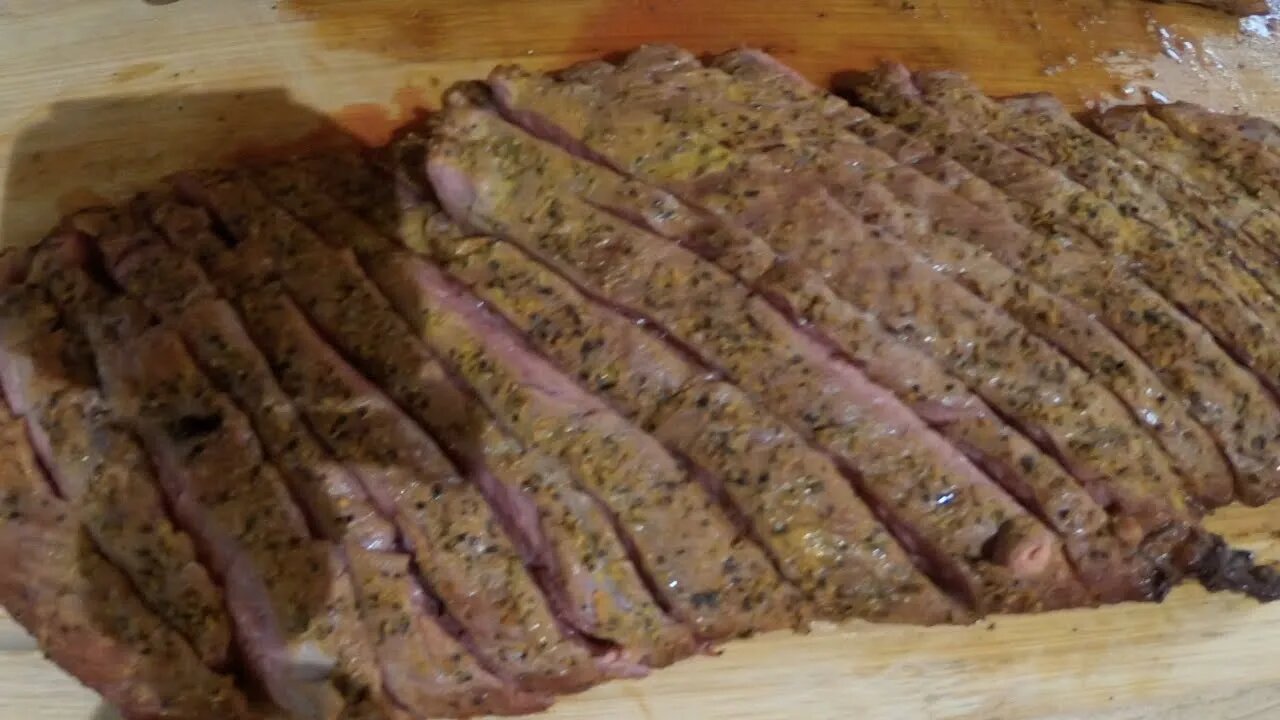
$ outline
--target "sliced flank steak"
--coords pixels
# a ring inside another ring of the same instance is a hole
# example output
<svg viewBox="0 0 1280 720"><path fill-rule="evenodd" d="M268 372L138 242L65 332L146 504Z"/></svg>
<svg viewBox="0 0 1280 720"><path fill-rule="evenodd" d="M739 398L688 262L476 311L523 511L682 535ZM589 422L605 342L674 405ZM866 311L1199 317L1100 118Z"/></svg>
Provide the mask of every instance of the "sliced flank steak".
<svg viewBox="0 0 1280 720"><path fill-rule="evenodd" d="M1073 582L1063 577L1061 550L1053 536L957 452L890 395L795 328L789 321L717 268L682 249L572 197L551 197L533 176L504 169L502 160L462 137L437 136L428 170L445 207L467 224L509 238L596 295L641 316L706 359L813 440L838 456L848 470L857 469L861 493L911 550L927 554L939 572L981 610L1027 608L1071 596Z"/></svg>
<svg viewBox="0 0 1280 720"><path fill-rule="evenodd" d="M1113 203L1039 162L983 134L966 128L955 116L926 105L903 66L886 65L862 77L855 90L859 100L874 107L893 122L935 143L935 150L953 155L1015 198L1036 206L1036 222L1052 228L1065 227L1095 244L1101 257L1126 258L1134 271L1210 331L1264 380L1273 382L1280 377L1280 347L1269 340L1277 333L1272 318L1258 314L1240 287L1226 283L1198 258L1131 218L1125 217Z"/></svg>
<svg viewBox="0 0 1280 720"><path fill-rule="evenodd" d="M128 578L102 555L85 530L76 505L54 495L29 440L26 422L8 419L0 429L0 457L6 469L0 479L0 602L17 622L35 637L46 656L98 693L127 717L199 720L214 717L232 720L250 717L245 699L229 678L218 674L202 662L185 638L149 608Z"/></svg>
<svg viewBox="0 0 1280 720"><path fill-rule="evenodd" d="M1114 143L1180 179L1209 202L1216 213L1214 219L1227 233L1240 233L1251 239L1274 257L1280 257L1280 212L1242 190L1225 169L1218 166L1195 145L1180 137L1166 124L1157 119L1142 106L1118 106L1090 114L1086 119L1091 128ZM1039 107L1049 102L1037 96L1023 102Z"/></svg>
<svg viewBox="0 0 1280 720"><path fill-rule="evenodd" d="M1183 104L1111 109L1077 119L1048 94L993 100L956 72L912 73L895 63L838 77L836 95L757 49L706 57L659 44L548 74L507 65L443 93L441 110L397 131L389 144L174 175L122 205L72 213L35 246L0 250L0 459L0 603L50 657L132 719L398 720L525 714L612 678L639 677L742 636L849 620L927 625L1162 597L1183 578L1264 601L1280 599L1280 566L1264 566L1203 527L1204 513L1237 500L1260 506L1280 493L1280 168L1280 125Z"/></svg>
<svg viewBox="0 0 1280 720"><path fill-rule="evenodd" d="M170 202L157 203L150 213L171 240L183 245L201 262L220 292L234 304L251 338L266 357L279 383L305 415L308 423L334 454L356 474L383 515L395 519L406 546L413 554L427 589L439 598L448 617L460 626L468 645L489 670L523 688L540 692L577 690L599 679L601 668L584 645L565 632L498 518L471 480L460 475L432 438L375 385L355 370L319 333L273 273L271 259L230 252L203 210Z"/></svg>
<svg viewBox="0 0 1280 720"><path fill-rule="evenodd" d="M456 231L434 232L423 251L515 325L525 339L585 388L606 397L615 408L656 436L718 486L754 527L756 537L786 577L806 592L818 617L841 619L851 617L930 623L950 618L951 606L922 578L853 493L833 464L734 388L709 378L710 373L677 350L612 310L585 299L568 284L509 244L483 237L455 243ZM321 205L329 196L318 188L329 176L296 167L291 190ZM388 288L404 259L391 253L374 260L375 274ZM383 227L389 238L398 235L399 227ZM303 177L309 178L310 195L302 190Z"/></svg>
<svg viewBox="0 0 1280 720"><path fill-rule="evenodd" d="M528 563L546 571L543 586L560 618L577 631L617 649L601 660L615 674L643 673L647 666L664 666L694 651L690 632L667 617L643 585L606 513L575 485L565 465L532 449L522 458L522 445L441 365L365 274L352 250L363 242L389 241L366 227L355 226L330 203L303 203L291 177L279 174L262 177L278 207L246 180L237 181L240 195L235 201L226 189L213 205L227 217L229 203L257 218L256 235L240 235L241 242L268 244L285 281L321 331L441 441L502 518ZM616 603L598 603L600 588L610 588ZM321 236L280 208L285 207L313 223Z"/></svg>
<svg viewBox="0 0 1280 720"><path fill-rule="evenodd" d="M649 436L532 353L504 331L500 320L478 307L475 299L420 258L407 257L379 268L378 279L397 306L438 353L474 387L483 400L507 419L516 434L565 459L628 531L656 586L665 587L673 612L712 640L798 625L805 617L794 588L781 580L759 546L737 528L697 476L698 470L684 467Z"/></svg>
<svg viewBox="0 0 1280 720"><path fill-rule="evenodd" d="M759 111L745 116L762 132L767 128L794 134L793 162L819 172L827 191L861 217L869 228L883 228L932 261L936 269L1003 310L1072 359L1121 400L1183 470L1192 495L1211 508L1229 502L1232 492L1231 476L1209 433L1194 419L1183 404L1157 400L1171 396L1164 383L1133 350L1075 302L1054 293L1034 279L1017 274L988 251L983 244L1003 244L1027 231L1014 223L1006 197L956 163L937 156L902 133L812 85L760 51L741 50L717 57L714 64L751 89L757 104L769 107L775 119L767 123ZM877 167L866 179L877 179L901 201L897 204L881 201L849 168ZM853 145L850 123L869 131L867 142L895 157ZM735 141L746 133L740 121L732 134ZM680 85L690 85L686 72L679 75ZM712 105L712 96L705 96L699 106Z"/></svg>
<svg viewBox="0 0 1280 720"><path fill-rule="evenodd" d="M42 279L59 297L59 307L89 339L107 396L116 415L137 433L157 465L161 485L174 511L226 587L228 608L234 621L241 650L273 702L302 718L396 718L399 711L383 694L380 675L365 628L359 622L353 590L342 556L331 544L315 540L275 466L264 459L249 421L202 373L179 336L162 327L152 327L152 316L133 299L112 297L108 288L95 285L85 268L72 265L68 258L84 254L58 249L57 241L48 245Z"/></svg>
<svg viewBox="0 0 1280 720"><path fill-rule="evenodd" d="M1162 443L1194 483L1193 494L1212 507L1226 501L1217 472L1209 470L1219 461L1186 411L1210 431L1234 467L1239 495L1251 503L1263 502L1276 494L1276 408L1270 397L1193 323L1163 299L1126 275L1098 273L1097 260L1080 255L1079 248L1055 241L1045 245L1036 235L1008 222L1022 208L952 161L935 155L917 139L831 97L759 51L743 50L718 57L716 65L772 90L772 99L809 101L811 117L825 113L873 144L959 192L981 209L967 211L952 204L948 219L963 228L970 242L987 247L1013 268L1025 269L1034 279L1072 299L1029 312L1030 303L1002 304L1022 322L1056 343L1100 379L1115 379L1107 385L1159 429ZM1132 347L1132 351L1108 332L1088 331L1098 320L1081 317L1076 307L1086 307ZM1078 137L1078 128L1059 111L1051 122ZM1146 360L1176 392L1168 392L1158 383L1150 383ZM1067 326L1071 332L1047 333L1042 320ZM959 267L956 254L941 255L934 251L933 259ZM1016 293L1037 289L1024 278L1017 278ZM1212 209L1227 205L1220 197L1213 197ZM1146 406L1132 399L1147 396ZM1248 227L1260 225L1255 214ZM979 286L977 292L996 297Z"/></svg>
<svg viewBox="0 0 1280 720"><path fill-rule="evenodd" d="M172 523L157 483L156 470L133 433L116 421L97 384L96 371L82 339L64 326L64 320L39 287L21 286L9 289L4 299L2 340L3 384L8 403L25 423L42 465L47 468L63 501L73 508L100 551L133 583L148 608L185 638L204 662L215 668L227 663L231 634L222 594L199 561L190 537Z"/></svg>
<svg viewBox="0 0 1280 720"><path fill-rule="evenodd" d="M414 325L415 335L422 335L435 354L448 362L453 374L467 382L511 432L534 451L560 458L599 501L610 510L645 564L644 570L673 614L707 639L717 640L796 624L800 621L791 588L781 584L757 546L737 536L707 495L680 468L646 436L621 421L592 411L597 403L583 395L584 408L566 413L573 405L560 396L543 396L535 389L564 382L556 371L537 366L530 396L495 395L494 380L471 365L477 361L481 368L495 366L503 355L458 355L469 348L440 345L440 336L429 332L435 325L423 325L419 308L431 287L421 284L434 276L411 264L412 258L387 256L377 266L389 268L413 268L418 271L407 276L378 274L380 288L392 297L400 315ZM668 506L688 508L685 512L672 514L672 520L694 524L683 531L664 527L655 509ZM492 328L482 324L476 331L488 341ZM693 558L720 557L724 562L698 563ZM521 371L528 370L522 357L515 361ZM593 419L589 426L581 424L584 413ZM506 347L499 342L490 352L499 353ZM609 467L608 457L618 461L619 467ZM548 436L547 430L560 426L561 430ZM370 302L362 318L374 311ZM360 238L345 238L360 247Z"/></svg>
<svg viewBox="0 0 1280 720"><path fill-rule="evenodd" d="M1215 113L1195 104L1180 102L1151 105L1148 109L1150 113L1163 122L1177 134L1197 147L1209 158L1258 199L1273 208L1280 203L1280 155L1266 145L1253 141L1240 132L1230 116Z"/></svg>
<svg viewBox="0 0 1280 720"><path fill-rule="evenodd" d="M747 48L724 53L712 59L711 66L750 86L755 96L765 98L780 110L790 110L809 128L798 137L806 139L817 131L820 137L831 135L841 138L840 131L851 134L908 169L915 169L979 208L991 218L1000 218L992 229L1000 229L1001 224L1013 217L1007 196L954 160L934 153L931 145L879 119L861 107L854 106L829 91L810 82L804 77L765 52Z"/></svg>
<svg viewBox="0 0 1280 720"><path fill-rule="evenodd" d="M1182 253L1201 262L1207 274L1221 284L1233 288L1263 319L1276 317L1280 278L1267 254L1249 244L1237 244L1231 236L1220 237L1211 222L1199 223L1190 212L1195 200L1169 187L1163 194L1153 181L1168 178L1144 163L1140 163L1097 136L1079 127L1079 132L1063 132L1060 125L1011 111L983 94L958 72L932 72L915 75L915 83L926 102L971 130L981 131L1057 170L1104 198L1123 215L1153 229L1165 245L1165 252Z"/></svg>
<svg viewBox="0 0 1280 720"><path fill-rule="evenodd" d="M631 319L584 297L562 279L509 244L489 238L464 239L464 231L446 219L426 188L418 186L417 210L408 210L413 217L428 218L422 227L386 222L367 210L372 204L367 193L350 194L352 177L362 177L365 187L372 185L368 165L362 173L344 157L348 171L340 176L328 171L334 164L320 157L302 163L332 197L344 200L384 233L431 257L524 332L524 337L585 387L606 397L613 406L652 432L661 408L687 406L694 389L716 384L712 373L697 365L689 354L634 325ZM927 624L956 618L956 609L911 568L895 550L877 539L882 530L867 525L866 511L848 503L851 493L843 478L835 479L828 464L797 444L798 438L762 408L737 404L739 425L715 424L763 446L781 462L811 468L803 498L796 495L793 475L784 471L750 472L756 457L742 449L728 455L701 444L699 439L657 431L662 442L732 493L789 579L806 589L817 615L850 615ZM422 157L415 151L420 139L409 135L392 149L394 173L410 176ZM789 503L764 503L757 489L739 489L744 472L771 489L767 497L789 497ZM808 558L791 556L784 543L804 535ZM868 547L875 547L875 561L885 567L873 569L854 559ZM823 529L803 518L811 512L830 519L833 526ZM741 391L720 384L726 402L741 403ZM812 563L803 575L789 573L795 562ZM818 478L830 478L826 491L810 492ZM785 533L772 530L781 515L788 515ZM694 411L702 416L715 411L701 406ZM831 537L831 545L818 540ZM857 536L867 543L851 542Z"/></svg>
<svg viewBox="0 0 1280 720"><path fill-rule="evenodd" d="M1254 198L1241 194L1226 202L1212 187L1204 188L1190 175L1163 167L1156 159L1144 157L1139 150L1108 141L1105 137L1092 131L1073 116L1061 102L1046 93L1007 98L999 103L1006 111L1024 122L1064 137L1065 141L1099 153L1108 152L1144 183L1154 189L1169 203L1171 212L1182 213L1193 218L1224 245L1235 262L1269 288L1274 287L1276 272L1273 266L1279 250L1274 241L1280 224L1280 215L1265 207Z"/></svg>
<svg viewBox="0 0 1280 720"><path fill-rule="evenodd" d="M1022 436L1004 425L980 399L967 393L962 383L949 376L928 357L917 353L880 328L876 319L852 309L845 301L823 291L823 279L786 263L766 246L755 245L752 265L772 268L750 284L774 298L856 359L875 381L891 389L950 440L971 454L979 464L1017 489L1015 494L1030 501L1066 535L1103 532L1108 521L1100 507L1052 460L1044 456ZM609 192L609 171L571 159L485 113L475 113L454 109L442 124L470 135L475 142L508 149L508 167L515 167L516 148L532 167L538 167L548 180L570 188L575 177L591 188L594 203L614 207L626 194ZM1096 556L1101 547L1080 545L1072 556L1098 566L1087 573L1100 584L1113 586L1107 596L1120 597L1137 591L1131 583L1127 590L1118 588L1128 580L1107 552L1105 568ZM650 203L633 201L617 209L622 213L641 213ZM813 277L812 284L802 280L799 289L786 283L797 277ZM802 221L793 222L798 235L810 236ZM803 207L802 199L792 198L797 207ZM817 266L831 266L831 262L817 262Z"/></svg>
<svg viewBox="0 0 1280 720"><path fill-rule="evenodd" d="M261 441L278 466L319 536L336 544L343 554L356 591L360 618L372 637L386 691L413 716L527 713L545 706L547 700L522 693L487 672L441 622L440 613L411 570L412 557L396 551L399 544L394 525L378 513L359 481L313 435L296 407L275 380L265 359L253 344L231 305L213 296L211 283L191 260L159 239L151 230L100 216L78 218L77 227L93 231L112 278L180 333L205 372L221 389L231 394L253 421Z"/></svg>
<svg viewBox="0 0 1280 720"><path fill-rule="evenodd" d="M623 315L582 295L573 286L511 245L488 237L459 242L443 241L432 255L446 270L504 316L541 352L652 431L665 445L716 475L726 492L756 526L756 531L787 577L808 593L821 617L853 617L926 623L947 620L951 606L913 567L909 559L855 494L830 458L808 446L801 437L736 388L707 376L707 372Z"/></svg>
<svg viewBox="0 0 1280 720"><path fill-rule="evenodd" d="M1147 415L1162 423L1171 409L1185 408L1214 435L1236 474L1238 497L1255 505L1271 498L1277 464L1268 457L1280 430L1280 413L1265 387L1224 352L1204 329L1116 263L1099 263L1098 255L1068 237L1041 236L1007 222L1015 216L1032 225L1034 207L1014 201L998 192L1000 207L978 202L973 194L965 196L985 211L970 240L989 249L1002 260L1092 313L1142 357L1140 363L1125 358L1125 354L1107 351L1095 355L1110 371L1096 374L1120 376L1145 371L1144 361L1176 392L1151 392L1156 406ZM984 181L950 159L920 148L923 142L857 108L850 108L857 123L849 127L870 142L955 189L985 185ZM778 69L779 63L758 52L742 51L738 66L790 87L801 81ZM1164 167L1183 173L1202 170L1204 165L1182 165L1183 154L1163 152L1172 164ZM1109 126L1122 117L1118 107L1097 120ZM1146 141L1148 125L1140 137L1145 157L1158 153ZM1201 500L1211 505L1222 503L1222 495L1201 493ZM1034 327L1035 318L1012 310L1025 323ZM1072 353L1077 360L1088 367L1087 354ZM1079 337L1093 339L1105 337L1083 331ZM1136 115L1163 129L1161 124L1141 113ZM1170 133L1159 141L1181 142ZM999 234L980 230L984 228L1002 228ZM1206 184L1197 178L1197 187L1203 191ZM1218 195L1217 204L1224 207L1223 196Z"/></svg>
<svg viewBox="0 0 1280 720"><path fill-rule="evenodd" d="M1228 319L1211 309L1219 304L1210 298L1200 303L1173 275L1143 271L1156 287L1167 293L1177 306L1151 294L1145 285L1136 283L1123 253L1117 255L1077 234L1057 239L1052 229L1044 236L1032 237L1030 246L1013 250L1024 258L1022 267L1043 276L1047 284L1061 281L1074 300L1099 313L1116 333L1127 332L1126 339L1157 367L1175 369L1168 374L1172 386L1183 392L1193 412L1207 422L1224 417L1223 412L1242 416L1224 427L1237 431L1250 428L1230 446L1236 466L1238 498L1257 504L1276 496L1275 465L1258 459L1258 447L1264 452L1275 440L1273 399L1263 390L1241 391L1260 382L1274 388L1277 383L1264 369L1267 360L1242 355L1242 343L1228 344L1243 362L1258 371L1254 380L1236 370L1236 363L1206 337L1200 323L1222 336L1235 335L1243 343L1253 343L1242 336L1265 334L1262 324L1247 309ZM938 151L951 154L1022 202L1032 204L1035 198L1056 198L1066 205L1083 196L1085 204L1097 210L1097 215L1130 227L1115 211L1072 182L1021 154L976 133L962 130L916 99L908 76L896 69L886 68L858 87L858 93L898 122L936 143ZM1045 218L1052 227L1064 213L1051 207L1033 212L1032 225ZM1214 295L1217 291L1200 284L1198 292ZM1242 418L1252 416L1261 422L1247 426ZM1211 392L1220 400L1204 402ZM1078 213L1066 212L1068 224ZM1191 324L1183 311L1199 322ZM1219 423L1219 438L1226 434Z"/></svg>
<svg viewBox="0 0 1280 720"><path fill-rule="evenodd" d="M655 181L674 188L698 204L712 209L728 222L737 222L767 237L771 245L786 253L795 252L794 244L802 240L811 244L818 239L835 248L857 240L857 233L849 227L857 220L834 213L820 186L812 193L799 193L812 204L827 205L823 210L829 220L822 228L826 236L813 236L814 218L799 212L808 232L796 230L793 220L780 217L778 209L791 201L777 198L777 188L794 189L799 182L798 174L819 164L796 151L788 153L769 152L771 163L756 156L744 161L749 167L729 170L709 164L693 162L693 157L702 147L708 153L717 153L728 144L725 139L700 129L710 127L731 128L727 132L734 135L743 121L727 110L719 114L720 122L714 121L717 116L689 118L683 124L673 125L673 117L705 112L704 108L714 104L709 96L672 104L675 109L650 114L647 120L648 134L642 136L638 129L647 123L638 112L626 112L626 104L613 95L605 95L611 102L597 101L609 110L595 119L594 132L613 132L615 125L626 128L627 140L610 135L609 150L615 164L626 165L636 158ZM588 113L587 103L577 101L588 92L577 88L560 93L560 106L545 97L553 91L522 77L502 79L499 96L524 90L531 102L540 103L542 112L558 113L565 122L585 122L571 116ZM1217 454L1211 440L1202 432L1167 434L1170 443L1181 449L1180 456L1190 459L1198 470L1208 469L1215 489L1206 493L1211 497L1221 497L1229 482L1229 475L1219 462L1214 466ZM870 211L861 214L873 224L868 228L871 234L864 242L887 248L881 226L895 210L876 202ZM1121 421L1129 425L1137 418L1147 418L1154 409L1139 387L1131 387L1126 396L1136 399L1134 418ZM730 262L749 268L767 267L768 263L741 259L742 250L734 250ZM744 106L740 117L753 118L749 126L764 133L768 129ZM1012 319L983 310L989 320L1008 327L1016 326ZM884 251L853 253L833 257L879 257ZM981 302L961 290L955 297L967 298L971 307L981 307ZM866 194L865 184L855 179L844 184L849 187L859 186L857 191ZM791 127L775 121L770 127L784 135ZM987 276L1005 269L988 264ZM663 151L649 153L642 147L661 147ZM1054 349L1041 345L1050 356L1058 355ZM850 166L866 162L849 160L841 165ZM726 233L712 234L711 240L723 239ZM1010 412L1007 402L1004 407L989 397L1004 412ZM830 258L823 258L827 265L819 269L830 271ZM650 158L660 156L667 160L651 163ZM531 84L538 86L537 92L528 92ZM1189 471L1189 475L1198 478L1202 473ZM1198 430L1194 422L1187 422L1188 427ZM1005 290L1007 296L1017 296L1016 292ZM936 268L924 270L930 274L937 272ZM995 337L1003 334L997 331L988 334ZM635 86L635 82L626 82L625 87ZM690 110L695 104L700 110ZM733 162L729 156L723 162Z"/></svg>
<svg viewBox="0 0 1280 720"><path fill-rule="evenodd" d="M320 536L331 541L377 551L392 550L396 545L396 527L380 515L355 477L331 457L305 425L297 408L276 382L265 360L248 339L232 309L213 293L213 287L198 266L163 241L153 230L122 213L92 212L74 218L71 225L92 239L103 258L105 271L119 285L182 336L202 369L221 390L231 396L252 422L265 451L280 468L289 487Z"/></svg>
<svg viewBox="0 0 1280 720"><path fill-rule="evenodd" d="M979 337L1000 339L1004 343L982 342L973 350L932 351L956 373L967 373L972 387L993 400L1002 411L1035 418L1034 430L1059 434L1055 438L1103 504L1115 502L1149 531L1159 529L1171 518L1187 518L1176 476L1160 449L1152 445L1141 431L1122 430L1133 421L1108 393L1091 387L1079 372L1055 357L1052 349L1027 336L1020 325L990 311L962 291L938 294L939 281L929 278L929 269L916 263L918 297L902 302L891 297L904 286L891 279L904 271L891 269L895 253L908 268L913 261L896 246L860 232L855 222L822 198L821 188L801 188L795 172L787 172L786 179L769 182L770 173L780 179L783 173L760 161L747 167L696 179L684 177L660 177L657 181L684 187L706 207L718 202L730 217L742 217L785 253L820 269L845 288L845 293L872 307L890 329L899 321L907 334L918 333L917 347L930 351L929 343L958 342L957 349L972 345L973 329L951 323L960 308L969 307L970 324L977 323ZM651 120L649 135L638 134L644 120L629 115L619 123L635 142L610 141L614 164L622 166L644 162L643 146L659 148L651 155L668 158L673 166L687 170L696 167L692 162L679 164L669 158L699 152L698 132L685 127L666 136L679 139L666 143ZM1077 389L1056 394L1105 411L1079 414L1041 394L1045 386L1063 386ZM996 366L1006 373L1037 353L1021 386L1011 384L1016 377L1005 373L998 384L984 378ZM583 108L573 105L566 90L558 107L543 102L540 112L558 111L572 121ZM735 263L744 267L769 267L778 257L771 252L753 252L757 260ZM501 140L508 166L517 162L512 139ZM940 325L929 325L921 316L931 302ZM1127 442L1129 462L1116 459L1117 442ZM609 133L615 125L597 117L594 132ZM543 174L552 165L540 157L529 162ZM714 233L692 242L704 244L730 233ZM877 273L877 265L889 270L879 282L866 273ZM710 155L718 146L713 139L703 141ZM778 196L784 186L795 190L794 195ZM538 102L549 90L528 94ZM610 103L610 112L621 114L617 103ZM1082 460L1095 468L1080 472ZM1089 417L1088 427L1079 424L1081 417ZM736 188L722 180L731 177ZM591 182L593 190L604 183ZM809 247L794 244L802 239ZM602 205L608 199L592 199Z"/></svg>
<svg viewBox="0 0 1280 720"><path fill-rule="evenodd" d="M420 295L426 290L417 282L427 276L404 273L406 267L417 267L406 250L383 247L374 252L361 253L366 265L374 279L402 311L411 322L416 322ZM369 247L377 244L370 238L379 238L386 246L395 245L390 238L347 211L337 212L331 210L323 213L302 213L327 239L348 247ZM275 198L289 197L284 202L296 208L320 208L333 206L334 201L319 188L320 179L299 167L268 174L260 180L277 189ZM679 594L667 599L667 591L658 594L675 609L680 608L677 616L696 617L706 611L693 612ZM652 538L641 544L641 538L635 537L631 539L632 546L643 552L644 545L652 545ZM761 620L761 629L767 629L780 620ZM564 453L564 447L548 446L549 454ZM744 546L748 559L757 551ZM650 576L650 582L660 588L664 585ZM718 523L714 511L708 521ZM606 500L605 505L612 508L617 505ZM448 353L438 349L442 357ZM669 549L660 552L672 553ZM440 281L444 279L430 276Z"/></svg>

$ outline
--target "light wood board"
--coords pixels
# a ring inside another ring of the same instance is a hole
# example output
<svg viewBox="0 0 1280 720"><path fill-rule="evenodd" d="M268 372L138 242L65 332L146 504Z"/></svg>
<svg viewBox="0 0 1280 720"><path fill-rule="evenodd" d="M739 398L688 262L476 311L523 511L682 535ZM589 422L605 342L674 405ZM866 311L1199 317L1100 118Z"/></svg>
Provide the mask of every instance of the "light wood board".
<svg viewBox="0 0 1280 720"><path fill-rule="evenodd" d="M708 52L745 44L768 47L815 79L891 57L919 67L951 67L967 71L993 94L1051 90L1073 106L1135 98L1150 91L1280 118L1280 25L1275 17L1238 21L1193 8L1151 5L1130 0L746 0L715 2L684 0L295 0L288 2L221 0L0 0L0 245L35 241L64 212L122 195L177 168L219 163L284 143L315 144L335 126L375 141L454 80L480 76L497 62L518 61L545 68L661 40ZM562 702L548 718L732 718L1147 719L1280 718L1280 608L1182 588L1167 603L994 620L973 627L925 630L857 625L800 637L776 635L730 645L722 657L693 660L644 680L610 684ZM0 616L0 720L83 720L110 715L91 694L41 659L21 630ZM1280 510L1228 509L1213 521L1233 541L1280 559Z"/></svg>

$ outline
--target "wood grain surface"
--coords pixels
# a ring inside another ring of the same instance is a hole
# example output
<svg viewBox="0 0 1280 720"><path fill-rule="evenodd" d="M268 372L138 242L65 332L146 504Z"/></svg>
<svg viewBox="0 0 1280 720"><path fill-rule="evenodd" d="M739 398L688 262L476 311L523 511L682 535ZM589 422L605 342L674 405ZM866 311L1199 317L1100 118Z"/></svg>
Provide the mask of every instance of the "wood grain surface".
<svg viewBox="0 0 1280 720"><path fill-rule="evenodd" d="M500 61L550 67L659 40L709 52L746 44L767 47L815 79L890 57L923 68L964 69L993 94L1051 90L1071 105L1132 101L1151 93L1280 118L1280 22L1277 15L1240 21L1192 7L1154 5L1133 0L743 0L719 2L684 0L291 0L0 0L0 244L25 244L37 240L62 212L116 198L178 168L221 163L279 148L316 146L351 132L373 143L434 99L452 81L481 75ZM1268 606L1182 587L1162 606L1131 606L988 621L970 628L920 629L853 625L800 637L775 635L730 645L721 657L692 660L644 680L610 684L565 701L546 717L564 719L751 718L857 718L1187 720L1280 718L1280 605ZM83 720L112 717L92 694L42 660L29 638L0 614L0 720ZM1212 523L1235 542L1280 560L1280 510L1231 508Z"/></svg>

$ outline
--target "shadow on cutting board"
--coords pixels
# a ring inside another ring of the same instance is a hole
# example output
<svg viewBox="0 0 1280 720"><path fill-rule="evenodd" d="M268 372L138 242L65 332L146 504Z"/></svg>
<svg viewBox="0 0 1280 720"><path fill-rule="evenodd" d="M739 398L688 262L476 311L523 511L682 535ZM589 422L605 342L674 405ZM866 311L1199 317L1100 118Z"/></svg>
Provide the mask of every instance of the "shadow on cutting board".
<svg viewBox="0 0 1280 720"><path fill-rule="evenodd" d="M53 105L42 120L24 129L15 137L0 215L0 247L28 246L46 236L64 215L81 209L119 203L178 170L230 165L253 160L285 157L315 150L354 145L356 141L325 115L295 103L281 88L234 92L113 97L69 101ZM325 597L330 580L326 569L307 579L306 586L292 596L304 609L296 617L314 617L325 613ZM113 636L120 625L117 611L104 605L89 608L87 623L106 636ZM82 720L119 720L119 714L103 702ZM84 537L75 556L91 563L99 551Z"/></svg>
<svg viewBox="0 0 1280 720"><path fill-rule="evenodd" d="M171 93L143 96L119 96L66 101L53 104L41 120L19 131L14 141L0 217L0 244L6 247L28 245L40 239L61 217L76 210L120 200L177 170L224 165L253 156L286 154L351 143L353 139L325 115L294 102L282 88L207 93Z"/></svg>

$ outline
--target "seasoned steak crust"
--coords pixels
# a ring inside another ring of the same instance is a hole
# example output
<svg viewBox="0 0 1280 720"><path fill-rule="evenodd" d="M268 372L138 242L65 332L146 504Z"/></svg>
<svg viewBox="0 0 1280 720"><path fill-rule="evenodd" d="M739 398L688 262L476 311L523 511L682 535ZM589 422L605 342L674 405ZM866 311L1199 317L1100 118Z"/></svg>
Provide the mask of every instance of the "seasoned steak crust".
<svg viewBox="0 0 1280 720"><path fill-rule="evenodd" d="M851 366L830 360L824 347L805 337L772 308L716 268L683 249L645 233L574 198L553 199L548 213L533 212L538 192L524 196L517 174L508 174L485 151L460 139L443 141L433 149L430 169L438 191L449 190L445 205L461 216L514 238L541 259L602 297L646 316L704 356L752 392L766 397L769 406L872 482L886 484L865 490L881 502L928 524L912 524L932 546L930 555L945 563L948 554L939 548L968 546L964 563L950 567L978 605L1015 606L1027 600L1018 589L1020 582L1051 582L1061 570L1059 548L1043 529L951 447L924 428L918 419ZM910 457L890 450L892 438L911 437L930 451ZM1010 540L1009 553L984 556L978 547L1000 535ZM927 519L936 513L968 516L973 524L951 524ZM658 263L644 266L635 262L643 252ZM900 482L907 475L918 478L915 491ZM611 237L617 240L603 245L592 237ZM966 488L962 494L951 489L958 481ZM945 501L938 506L933 493L940 493Z"/></svg>
<svg viewBox="0 0 1280 720"><path fill-rule="evenodd" d="M884 534L829 459L804 446L800 438L733 387L708 378L709 371L607 307L591 302L560 278L510 245L484 237L455 243L457 232L443 227L420 246L453 277L498 310L542 352L586 387L609 399L614 406L705 472L757 527L755 533L787 577L811 595L818 616L839 620L853 615L883 620L932 622L949 617L948 605L911 567L906 557L891 544L863 541ZM374 274L383 284L404 260L391 255L381 258ZM394 225L382 228L388 237L411 238ZM335 176L316 168L312 177L317 185ZM697 429L708 426L724 429L699 437ZM715 405L698 398L717 397ZM343 193L330 188L336 201Z"/></svg>
<svg viewBox="0 0 1280 720"><path fill-rule="evenodd" d="M215 296L212 284L191 259L161 241L151 228L117 212L76 218L75 227L92 235L104 257L105 270L119 285L179 331L209 378L236 400L253 421L265 449L274 458L318 535L336 544L355 584L359 617L371 635L387 693L411 714L428 716L520 713L544 708L548 699L522 692L487 671L445 626L411 570L412 556L397 551L400 542L393 523L382 516L356 478L312 434L292 400L277 383L265 358L253 343L232 305Z"/></svg>
<svg viewBox="0 0 1280 720"><path fill-rule="evenodd" d="M0 426L0 455L6 470L0 478L0 554L6 571L0 577L0 601L14 619L38 640L46 655L130 717L198 720L211 717L249 719L248 702L228 676L219 675L205 665L185 639L147 606L125 575L104 557L87 535L75 505L55 496L42 472L23 421L10 419Z"/></svg>

